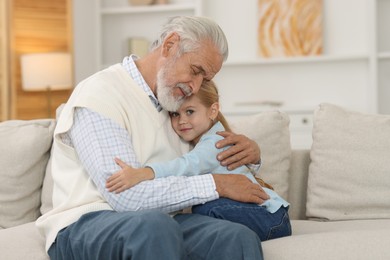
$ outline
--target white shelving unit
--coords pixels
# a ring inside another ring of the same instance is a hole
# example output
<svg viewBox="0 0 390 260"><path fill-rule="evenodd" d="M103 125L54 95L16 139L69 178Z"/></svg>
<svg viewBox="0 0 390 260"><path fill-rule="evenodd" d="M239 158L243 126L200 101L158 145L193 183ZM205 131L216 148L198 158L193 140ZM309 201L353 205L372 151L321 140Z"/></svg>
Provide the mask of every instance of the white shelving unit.
<svg viewBox="0 0 390 260"><path fill-rule="evenodd" d="M323 0L324 54L316 57L305 57L262 59L257 56L257 0L171 0L169 5L130 6L127 0L85 0L74 1L75 15L75 30L76 82L95 71L114 63L120 62L127 53L127 38L132 37L145 37L151 41L155 39L162 24L170 15L201 15L210 17L217 21L228 37L230 53L229 59L215 78L221 92L222 110L229 118L252 114L267 110L277 109L289 112L291 119L292 147L297 148L310 148L311 142L312 112L319 103L329 102L362 112L390 114L390 15L390 0ZM78 7L88 8L90 13L76 11ZM86 15L91 17L92 21L89 26L85 25ZM89 71L85 70L86 60L89 65ZM280 106L268 105L280 102ZM84 33L78 30L83 27Z"/></svg>

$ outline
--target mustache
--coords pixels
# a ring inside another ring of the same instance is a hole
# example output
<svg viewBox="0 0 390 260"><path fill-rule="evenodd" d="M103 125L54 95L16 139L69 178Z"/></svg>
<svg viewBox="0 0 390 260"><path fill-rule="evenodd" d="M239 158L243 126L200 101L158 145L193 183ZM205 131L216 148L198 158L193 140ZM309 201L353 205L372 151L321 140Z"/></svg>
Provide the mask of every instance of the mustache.
<svg viewBox="0 0 390 260"><path fill-rule="evenodd" d="M188 97L192 95L192 90L187 84L183 83L179 83L175 86L179 88L183 91L184 94L185 92L185 96Z"/></svg>

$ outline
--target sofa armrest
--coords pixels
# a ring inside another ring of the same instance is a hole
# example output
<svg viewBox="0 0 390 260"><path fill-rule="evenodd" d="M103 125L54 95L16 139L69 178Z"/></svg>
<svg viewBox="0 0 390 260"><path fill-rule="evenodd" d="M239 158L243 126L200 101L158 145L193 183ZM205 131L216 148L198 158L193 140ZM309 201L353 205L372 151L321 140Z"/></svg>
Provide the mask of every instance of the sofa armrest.
<svg viewBox="0 0 390 260"><path fill-rule="evenodd" d="M293 150L292 152L289 173L289 185L288 200L291 204L290 208L289 213L291 219L306 219L306 198L308 178L308 173L310 161L310 150Z"/></svg>

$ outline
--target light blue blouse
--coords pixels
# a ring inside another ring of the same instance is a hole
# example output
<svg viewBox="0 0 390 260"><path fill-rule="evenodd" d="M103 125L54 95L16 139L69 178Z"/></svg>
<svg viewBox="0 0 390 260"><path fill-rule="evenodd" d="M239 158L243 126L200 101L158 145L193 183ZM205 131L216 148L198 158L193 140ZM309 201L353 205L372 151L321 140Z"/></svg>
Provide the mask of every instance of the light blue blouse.
<svg viewBox="0 0 390 260"><path fill-rule="evenodd" d="M213 173L224 174L245 174L252 182L257 183L257 182L247 166L242 166L231 171L225 167L220 165L220 163L217 159L217 154L229 147L226 147L219 149L214 146L216 142L224 138L216 133L216 132L225 130L221 123L217 122L208 132L203 135L196 146L189 152L175 159L165 162L148 163L146 166L152 168L155 174L155 178L160 178L174 175L177 176L190 176ZM275 213L281 206L288 207L289 203L279 196L275 191L263 187L264 190L271 198L260 205L264 207L271 213Z"/></svg>

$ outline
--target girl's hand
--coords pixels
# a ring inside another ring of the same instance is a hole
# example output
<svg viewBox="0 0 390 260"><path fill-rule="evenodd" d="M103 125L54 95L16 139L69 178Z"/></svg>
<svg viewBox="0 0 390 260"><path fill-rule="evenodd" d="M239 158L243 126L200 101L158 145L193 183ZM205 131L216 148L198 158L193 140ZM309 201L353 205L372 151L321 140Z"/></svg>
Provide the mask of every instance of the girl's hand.
<svg viewBox="0 0 390 260"><path fill-rule="evenodd" d="M118 158L115 158L115 161L122 169L115 173L107 179L106 184L106 188L111 192L119 193L134 186L143 181L147 180L154 179L154 171L150 168L133 168L122 161Z"/></svg>
<svg viewBox="0 0 390 260"><path fill-rule="evenodd" d="M228 145L233 145L226 150L218 154L217 158L223 166L227 166L229 170L233 170L238 167L247 164L258 164L260 161L260 156L261 152L259 147L256 142L243 135L240 135L229 132L223 131L225 132L219 132L217 133L225 138L216 143L216 147L220 148L224 147Z"/></svg>

